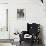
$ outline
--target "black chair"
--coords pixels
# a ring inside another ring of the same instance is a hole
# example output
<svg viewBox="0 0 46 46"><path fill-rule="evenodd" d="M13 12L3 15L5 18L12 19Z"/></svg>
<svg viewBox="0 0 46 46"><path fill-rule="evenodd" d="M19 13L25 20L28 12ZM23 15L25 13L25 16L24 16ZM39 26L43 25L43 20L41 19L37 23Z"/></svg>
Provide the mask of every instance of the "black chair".
<svg viewBox="0 0 46 46"><path fill-rule="evenodd" d="M39 38L40 28L40 24L33 23L31 24L27 23L27 30L30 35L32 35L33 41L37 41L39 44Z"/></svg>
<svg viewBox="0 0 46 46"><path fill-rule="evenodd" d="M39 42L39 38L40 28L40 24L33 23L31 24L27 23L27 31L22 31L22 34L20 34L20 45L23 40L24 42L24 35L27 34L32 35L32 38L28 41L31 41L32 46L34 42L40 43Z"/></svg>

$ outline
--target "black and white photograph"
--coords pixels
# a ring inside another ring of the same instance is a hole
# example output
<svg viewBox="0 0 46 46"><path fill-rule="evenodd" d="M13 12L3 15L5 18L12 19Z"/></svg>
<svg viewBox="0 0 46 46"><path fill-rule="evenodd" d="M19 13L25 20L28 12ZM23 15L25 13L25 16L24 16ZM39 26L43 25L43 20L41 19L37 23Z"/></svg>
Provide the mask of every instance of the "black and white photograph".
<svg viewBox="0 0 46 46"><path fill-rule="evenodd" d="M17 9L17 18L24 18L24 9Z"/></svg>
<svg viewBox="0 0 46 46"><path fill-rule="evenodd" d="M0 0L0 46L46 46L46 0Z"/></svg>
<svg viewBox="0 0 46 46"><path fill-rule="evenodd" d="M17 10L17 19L20 20L18 19L22 20L20 19L25 19L26 14L25 16L26 12L25 14L25 9L20 9L22 8L18 9Z"/></svg>

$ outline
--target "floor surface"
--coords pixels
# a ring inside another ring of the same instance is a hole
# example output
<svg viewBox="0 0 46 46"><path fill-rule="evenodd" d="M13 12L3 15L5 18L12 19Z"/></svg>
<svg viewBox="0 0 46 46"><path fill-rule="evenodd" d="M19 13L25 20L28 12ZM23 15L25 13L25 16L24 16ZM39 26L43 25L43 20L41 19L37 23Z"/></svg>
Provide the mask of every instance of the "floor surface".
<svg viewBox="0 0 46 46"><path fill-rule="evenodd" d="M18 46L32 46L30 45L31 43L30 44L28 43L22 42L22 44ZM41 44L35 44L33 46L44 46Z"/></svg>
<svg viewBox="0 0 46 46"><path fill-rule="evenodd" d="M0 46L12 46L11 43L0 43Z"/></svg>

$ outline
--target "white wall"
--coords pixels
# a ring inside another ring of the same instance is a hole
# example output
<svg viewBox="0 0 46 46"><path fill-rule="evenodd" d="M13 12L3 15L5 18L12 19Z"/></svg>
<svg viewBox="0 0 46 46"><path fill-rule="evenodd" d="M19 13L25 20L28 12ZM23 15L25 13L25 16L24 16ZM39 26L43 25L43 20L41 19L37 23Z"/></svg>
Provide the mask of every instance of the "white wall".
<svg viewBox="0 0 46 46"><path fill-rule="evenodd" d="M9 30L11 33L10 32L11 36L13 36L13 34L17 29L19 32L23 30L27 30L27 22L30 23L37 22L35 23L40 23L42 25L43 31L44 40L46 43L46 35L45 37L46 31L46 22L45 9L45 4L42 4L40 0L10 0L9 3ZM17 8L21 8L25 9L25 14L26 18L21 20L17 20ZM10 37L12 38L14 37Z"/></svg>
<svg viewBox="0 0 46 46"><path fill-rule="evenodd" d="M9 33L10 32L6 31L7 25L7 14L8 4L0 4L0 39L9 39Z"/></svg>
<svg viewBox="0 0 46 46"><path fill-rule="evenodd" d="M25 27L27 26L27 22L32 23L34 22L39 23L43 26L43 29L44 39L46 43L46 35L45 37L46 33L46 22L45 9L45 4L43 5L40 0L9 0L9 31L11 32L11 36L14 36L13 35L13 34L16 30L20 31L28 29ZM24 8L26 13L26 18L23 20L17 20L16 16L17 18L16 11L17 13L17 8ZM8 2L8 0L0 0L0 3L4 2ZM10 37L12 38L14 37L12 37ZM44 1L45 3L45 0ZM1 46L2 46L2 45L1 44ZM3 46L4 46L4 45L3 44Z"/></svg>
<svg viewBox="0 0 46 46"><path fill-rule="evenodd" d="M8 0L0 0L0 3L8 3Z"/></svg>
<svg viewBox="0 0 46 46"><path fill-rule="evenodd" d="M2 5L4 4L0 4L0 20L2 20L3 21L1 17L1 14L3 18L3 15L6 20L5 15L6 17L6 11L5 11L8 7L8 5L4 5L6 4ZM3 31L2 33L0 30L0 39L8 39L9 37L9 32ZM0 43L0 46L12 46L11 43ZM8 3L8 0L0 0L0 3ZM5 22L4 22L2 28L5 24ZM1 23L1 25L2 25L2 24ZM0 27L1 27L1 26L0 25Z"/></svg>

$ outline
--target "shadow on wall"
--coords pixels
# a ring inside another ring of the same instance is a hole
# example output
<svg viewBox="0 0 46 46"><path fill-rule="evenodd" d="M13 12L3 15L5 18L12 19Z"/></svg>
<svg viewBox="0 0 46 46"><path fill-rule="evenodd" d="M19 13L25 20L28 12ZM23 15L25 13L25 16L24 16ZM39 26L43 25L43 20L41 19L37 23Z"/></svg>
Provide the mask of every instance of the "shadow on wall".
<svg viewBox="0 0 46 46"><path fill-rule="evenodd" d="M42 45L45 46L44 43L43 31L43 27L44 26L40 25L40 38L42 41Z"/></svg>

